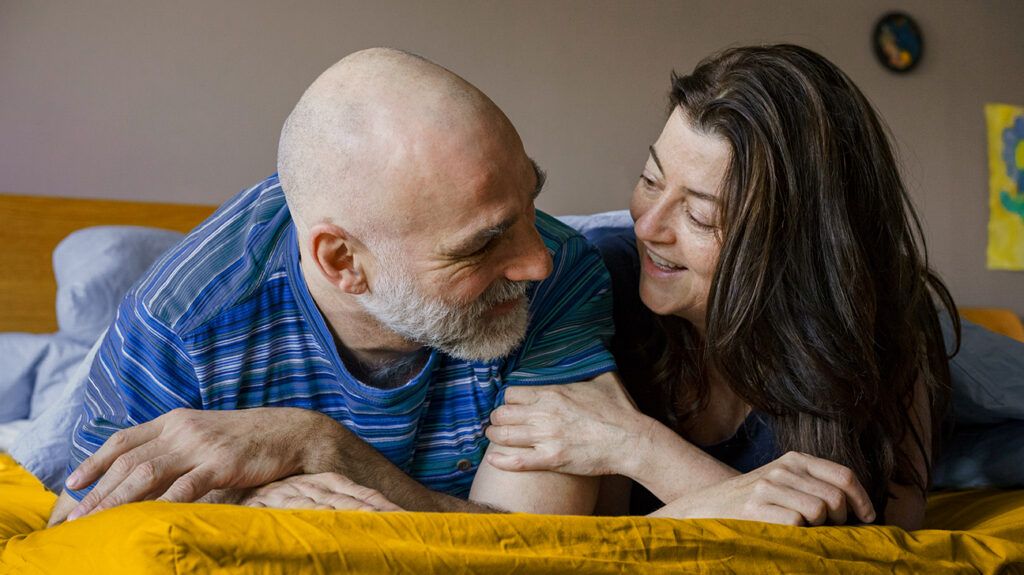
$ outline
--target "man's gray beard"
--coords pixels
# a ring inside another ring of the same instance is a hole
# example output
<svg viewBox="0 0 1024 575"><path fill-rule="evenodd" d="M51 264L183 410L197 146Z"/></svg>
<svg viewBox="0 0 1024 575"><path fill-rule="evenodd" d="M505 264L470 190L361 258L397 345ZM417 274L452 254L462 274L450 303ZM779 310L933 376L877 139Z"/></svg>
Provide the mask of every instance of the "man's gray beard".
<svg viewBox="0 0 1024 575"><path fill-rule="evenodd" d="M381 270L372 290L359 298L364 309L387 328L408 340L440 350L455 358L472 361L486 361L506 356L520 344L525 336L529 318L529 303L525 295L529 282L502 279L488 288L473 302L463 305L453 304L438 298L427 297L419 291L413 277L389 258L378 258ZM485 313L496 305L515 299L521 300L514 309L493 317L485 317Z"/></svg>

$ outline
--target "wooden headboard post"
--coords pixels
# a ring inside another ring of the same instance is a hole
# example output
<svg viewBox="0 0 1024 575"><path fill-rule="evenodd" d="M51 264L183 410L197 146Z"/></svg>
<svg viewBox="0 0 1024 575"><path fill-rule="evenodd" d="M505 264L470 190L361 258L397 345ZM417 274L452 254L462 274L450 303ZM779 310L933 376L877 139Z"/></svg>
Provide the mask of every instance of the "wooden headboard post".
<svg viewBox="0 0 1024 575"><path fill-rule="evenodd" d="M215 207L205 206L92 199L76 199L0 194L0 323L0 332L11 331L46 333L57 331L55 312L56 284L52 267L52 252L60 241L75 230L98 225L132 225L156 227L184 232L190 231L214 211Z"/></svg>

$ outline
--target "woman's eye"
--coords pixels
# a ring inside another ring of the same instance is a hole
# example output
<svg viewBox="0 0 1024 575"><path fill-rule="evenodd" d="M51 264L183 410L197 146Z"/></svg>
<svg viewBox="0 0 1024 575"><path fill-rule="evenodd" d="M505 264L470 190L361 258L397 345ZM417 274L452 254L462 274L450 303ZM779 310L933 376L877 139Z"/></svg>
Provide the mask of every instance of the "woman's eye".
<svg viewBox="0 0 1024 575"><path fill-rule="evenodd" d="M688 218L692 223L700 229L704 231L711 231L715 229L714 225L706 223L694 215L693 211L688 207L686 207L685 211Z"/></svg>
<svg viewBox="0 0 1024 575"><path fill-rule="evenodd" d="M650 188L655 188L655 183L654 179L645 174L641 174L640 178L641 182L645 187Z"/></svg>

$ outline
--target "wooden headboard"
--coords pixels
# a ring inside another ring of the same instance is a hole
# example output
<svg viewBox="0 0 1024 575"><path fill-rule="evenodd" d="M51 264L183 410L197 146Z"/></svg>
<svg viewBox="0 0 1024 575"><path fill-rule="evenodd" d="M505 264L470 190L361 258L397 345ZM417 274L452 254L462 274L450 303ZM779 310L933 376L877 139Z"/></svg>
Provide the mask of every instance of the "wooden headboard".
<svg viewBox="0 0 1024 575"><path fill-rule="evenodd" d="M75 230L96 225L139 225L188 232L214 211L215 206L205 206L90 199L76 199L0 194L0 303L0 332L13 331L47 333L57 331L55 312L56 284L52 268L52 251L61 240Z"/></svg>
<svg viewBox="0 0 1024 575"><path fill-rule="evenodd" d="M56 284L52 268L52 251L61 240L73 231L94 225L138 225L188 232L214 211L215 206L136 202L98 199L76 199L0 194L0 308L0 332L13 331L49 333L57 330L55 312ZM1024 331L1019 318L1007 310L991 310L983 308L961 308L962 315L995 331L1024 341Z"/></svg>

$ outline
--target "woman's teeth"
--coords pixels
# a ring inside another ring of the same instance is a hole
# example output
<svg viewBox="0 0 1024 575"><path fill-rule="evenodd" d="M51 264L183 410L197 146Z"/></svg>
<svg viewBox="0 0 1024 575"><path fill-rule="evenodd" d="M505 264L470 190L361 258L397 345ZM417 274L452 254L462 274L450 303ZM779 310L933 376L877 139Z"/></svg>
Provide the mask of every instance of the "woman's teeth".
<svg viewBox="0 0 1024 575"><path fill-rule="evenodd" d="M681 270L686 268L678 266L670 262L659 257L652 252L648 252L648 255L657 267L669 270Z"/></svg>

